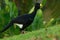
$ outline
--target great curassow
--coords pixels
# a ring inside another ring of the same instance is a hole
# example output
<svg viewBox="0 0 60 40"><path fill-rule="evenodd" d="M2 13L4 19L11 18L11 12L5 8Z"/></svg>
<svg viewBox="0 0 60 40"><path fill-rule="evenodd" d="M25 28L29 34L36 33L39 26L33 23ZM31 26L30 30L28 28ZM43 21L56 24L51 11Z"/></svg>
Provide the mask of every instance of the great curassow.
<svg viewBox="0 0 60 40"><path fill-rule="evenodd" d="M20 31L24 30L24 29L30 25L33 21L38 9L40 9L40 3L38 1L36 4L35 2L35 7L33 12L30 14L25 14L20 16L16 16L18 17L12 19L3 29L4 30L0 31L1 33L5 31L15 23L16 23L16 25L20 26ZM21 24L23 25L18 25Z"/></svg>

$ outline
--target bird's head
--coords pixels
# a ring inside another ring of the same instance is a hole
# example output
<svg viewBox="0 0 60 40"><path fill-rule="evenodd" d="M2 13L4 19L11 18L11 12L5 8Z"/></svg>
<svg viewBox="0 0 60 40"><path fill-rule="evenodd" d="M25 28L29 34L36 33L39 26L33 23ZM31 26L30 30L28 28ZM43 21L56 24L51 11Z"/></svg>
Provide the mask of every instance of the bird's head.
<svg viewBox="0 0 60 40"><path fill-rule="evenodd" d="M38 3L36 3L35 7L36 9L40 9L40 4Z"/></svg>
<svg viewBox="0 0 60 40"><path fill-rule="evenodd" d="M41 8L41 4L43 0L35 0L35 4L36 2L35 6L38 10L39 9Z"/></svg>

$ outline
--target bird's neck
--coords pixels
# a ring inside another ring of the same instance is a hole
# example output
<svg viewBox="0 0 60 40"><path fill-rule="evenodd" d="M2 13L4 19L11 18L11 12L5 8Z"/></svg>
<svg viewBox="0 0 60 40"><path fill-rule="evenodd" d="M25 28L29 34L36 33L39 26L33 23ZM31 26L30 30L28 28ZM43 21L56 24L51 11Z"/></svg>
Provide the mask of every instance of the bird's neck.
<svg viewBox="0 0 60 40"><path fill-rule="evenodd" d="M36 4L33 12L31 13L32 17L36 17L35 16L39 8L37 7L41 7L36 5L38 4ZM39 3L38 5L40 5Z"/></svg>
<svg viewBox="0 0 60 40"><path fill-rule="evenodd" d="M38 9L35 8L33 12L32 11L32 15L34 18L36 14Z"/></svg>

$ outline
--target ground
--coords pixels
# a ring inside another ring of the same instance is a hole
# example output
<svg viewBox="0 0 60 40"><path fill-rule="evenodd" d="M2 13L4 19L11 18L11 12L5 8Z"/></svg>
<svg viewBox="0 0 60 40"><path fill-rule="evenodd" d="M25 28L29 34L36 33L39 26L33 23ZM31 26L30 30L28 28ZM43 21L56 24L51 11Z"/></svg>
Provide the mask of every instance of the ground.
<svg viewBox="0 0 60 40"><path fill-rule="evenodd" d="M60 35L60 25L54 25L56 26L48 27L47 30L45 28L38 30L30 32L24 34L16 35L12 37L8 37L3 39L0 39L1 40L59 40L60 38L59 39Z"/></svg>

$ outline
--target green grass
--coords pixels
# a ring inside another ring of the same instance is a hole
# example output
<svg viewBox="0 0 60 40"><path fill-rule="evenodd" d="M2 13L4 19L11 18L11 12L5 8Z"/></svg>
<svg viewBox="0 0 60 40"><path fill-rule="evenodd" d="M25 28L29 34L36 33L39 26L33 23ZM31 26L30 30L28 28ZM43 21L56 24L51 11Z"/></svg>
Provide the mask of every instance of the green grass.
<svg viewBox="0 0 60 40"><path fill-rule="evenodd" d="M60 38L60 25L54 25L56 26L48 27L47 30L45 28L38 30L30 32L24 34L16 35L11 37L3 38L5 39L0 39L1 40L55 40L53 39L57 40L55 39L59 40L58 39L60 40L59 36Z"/></svg>

